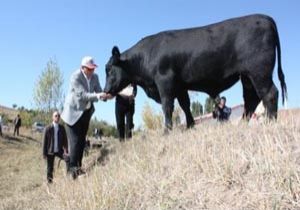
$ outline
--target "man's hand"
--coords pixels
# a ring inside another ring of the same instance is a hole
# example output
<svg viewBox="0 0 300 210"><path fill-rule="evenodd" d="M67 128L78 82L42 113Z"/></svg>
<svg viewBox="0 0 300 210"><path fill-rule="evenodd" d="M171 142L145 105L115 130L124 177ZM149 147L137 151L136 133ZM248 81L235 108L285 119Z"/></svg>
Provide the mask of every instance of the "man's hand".
<svg viewBox="0 0 300 210"><path fill-rule="evenodd" d="M97 96L99 100L106 101L106 93L102 92L100 93L98 93Z"/></svg>
<svg viewBox="0 0 300 210"><path fill-rule="evenodd" d="M106 99L111 99L115 96L110 95L112 94L107 93L106 95Z"/></svg>
<svg viewBox="0 0 300 210"><path fill-rule="evenodd" d="M104 101L106 101L107 99L111 99L115 96L110 95L112 94L102 92L98 94L98 99Z"/></svg>

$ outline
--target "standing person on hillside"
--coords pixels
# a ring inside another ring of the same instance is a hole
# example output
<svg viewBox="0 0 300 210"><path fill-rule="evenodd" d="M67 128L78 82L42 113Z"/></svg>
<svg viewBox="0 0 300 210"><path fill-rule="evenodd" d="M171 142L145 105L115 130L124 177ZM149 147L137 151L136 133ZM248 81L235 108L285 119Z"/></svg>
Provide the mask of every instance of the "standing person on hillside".
<svg viewBox="0 0 300 210"><path fill-rule="evenodd" d="M215 108L213 112L213 118L218 118L216 119L220 122L224 122L228 121L231 114L231 108L227 107L226 104L226 99L223 95L223 97L221 97L220 101L217 103Z"/></svg>
<svg viewBox="0 0 300 210"><path fill-rule="evenodd" d="M119 139L122 143L125 139L126 136L126 139L130 139L132 136L132 129L134 128L133 117L135 110L135 97L137 93L137 86L134 84L130 84L117 94L116 99L115 107L115 111L117 126L119 137ZM125 126L125 122L126 120L126 124Z"/></svg>
<svg viewBox="0 0 300 210"><path fill-rule="evenodd" d="M55 156L61 159L65 159L66 160L66 164L67 170L68 171L69 162L68 159L68 142L66 132L64 126L59 123L60 119L60 115L58 111L54 111L52 117L52 123L49 125L44 129L43 146L43 157L47 162L47 179L48 183L52 183L53 179L53 175L54 165Z"/></svg>
<svg viewBox="0 0 300 210"><path fill-rule="evenodd" d="M14 120L14 135L13 133L14 137L16 133L18 137L19 135L19 128L20 128L22 123L20 115L18 114L16 118Z"/></svg>
<svg viewBox="0 0 300 210"><path fill-rule="evenodd" d="M70 172L75 180L77 176L85 173L82 169L82 161L86 138L90 120L95 109L93 103L99 100L106 100L108 95L102 92L102 89L99 82L98 75L94 73L97 66L94 62L93 57L87 56L82 59L81 63L81 67L72 74L70 82L70 87L69 92L66 98L63 111L61 116L66 124L66 129L69 142L70 151Z"/></svg>

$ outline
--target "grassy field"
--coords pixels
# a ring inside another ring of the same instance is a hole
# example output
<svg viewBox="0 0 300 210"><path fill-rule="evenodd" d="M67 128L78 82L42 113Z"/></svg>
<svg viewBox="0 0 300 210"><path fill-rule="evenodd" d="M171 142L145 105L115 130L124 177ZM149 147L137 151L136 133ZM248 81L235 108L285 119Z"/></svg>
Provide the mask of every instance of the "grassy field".
<svg viewBox="0 0 300 210"><path fill-rule="evenodd" d="M63 164L55 171L53 184L49 186L45 183L45 163L41 157L41 149L40 136L24 132L22 137L14 138L7 134L4 138L0 138L0 209L129 209L218 209L222 210L249 209L300 209L300 110L292 110L281 113L277 123L247 125L247 123L218 125L199 125L194 129L182 132L176 129L166 136L162 136L162 131L146 132L134 137L131 141L121 144L115 140L111 140L101 149L94 149L84 160L84 165L91 165L87 174L74 181L65 175ZM92 166L96 154L101 154L98 165Z"/></svg>

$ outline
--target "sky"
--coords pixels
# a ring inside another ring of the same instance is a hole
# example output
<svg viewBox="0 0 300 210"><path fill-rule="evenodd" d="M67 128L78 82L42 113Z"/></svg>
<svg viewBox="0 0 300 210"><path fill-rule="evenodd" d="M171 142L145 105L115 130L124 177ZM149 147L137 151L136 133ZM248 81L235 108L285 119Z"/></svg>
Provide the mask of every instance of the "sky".
<svg viewBox="0 0 300 210"><path fill-rule="evenodd" d="M266 14L274 18L278 26L282 53L282 64L288 89L288 108L300 107L299 81L300 77L299 63L300 36L299 17L300 1L296 0L285 1L253 0L204 1L196 0L117 0L111 1L105 0L29 0L23 1L9 0L0 0L0 59L1 65L0 90L0 104L9 107L15 104L31 109L36 107L33 100L33 90L40 75L45 68L48 61L52 58L56 59L64 78L63 92L67 93L71 74L79 67L82 56L91 55L99 66L95 72L99 75L101 87L105 87L105 66L111 54L112 46L117 45L122 52L134 45L143 37L166 30L203 26L230 18L256 13ZM142 110L146 103L150 104L156 112L161 112L161 106L146 96L144 90L139 87L136 99L136 111L134 117L135 124L138 126L142 125ZM93 116L115 125L114 100L107 102L99 102L95 105L96 111ZM227 96L227 105L232 106L243 103L241 83L237 84L221 94ZM192 96L191 100L205 103L206 94L199 92ZM277 87L280 88L277 72L277 67L275 67L273 79Z"/></svg>

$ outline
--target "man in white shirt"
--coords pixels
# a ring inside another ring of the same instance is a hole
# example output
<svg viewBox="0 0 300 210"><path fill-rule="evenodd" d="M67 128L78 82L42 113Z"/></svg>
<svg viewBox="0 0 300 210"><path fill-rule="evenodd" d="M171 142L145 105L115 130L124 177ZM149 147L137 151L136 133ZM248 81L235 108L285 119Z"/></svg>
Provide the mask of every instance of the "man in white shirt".
<svg viewBox="0 0 300 210"><path fill-rule="evenodd" d="M137 86L134 84L129 84L129 85L117 94L116 98L115 109L115 113L117 125L118 132L119 136L119 139L122 143L125 139L130 139L132 136L132 129L134 128L133 117L135 110L135 97L137 93Z"/></svg>
<svg viewBox="0 0 300 210"><path fill-rule="evenodd" d="M65 128L60 124L59 123L60 119L60 115L58 111L55 111L52 116L52 123L46 127L44 131L43 144L43 158L48 161L47 162L47 179L48 183L52 183L53 177L54 164L55 156L61 159L64 159L68 154L68 143ZM66 161L67 170L68 172L68 165L69 165L68 161Z"/></svg>

